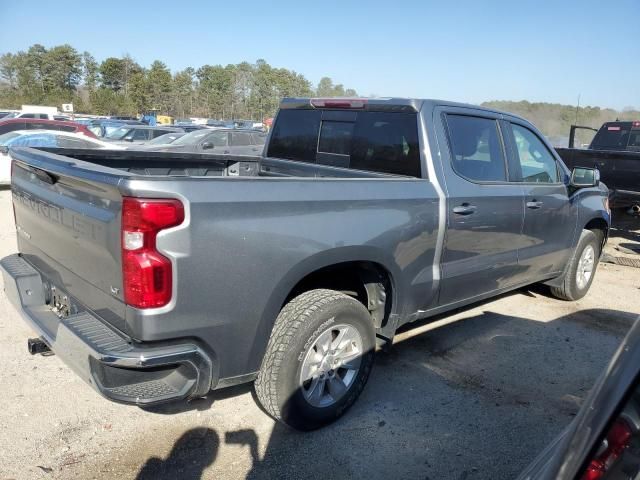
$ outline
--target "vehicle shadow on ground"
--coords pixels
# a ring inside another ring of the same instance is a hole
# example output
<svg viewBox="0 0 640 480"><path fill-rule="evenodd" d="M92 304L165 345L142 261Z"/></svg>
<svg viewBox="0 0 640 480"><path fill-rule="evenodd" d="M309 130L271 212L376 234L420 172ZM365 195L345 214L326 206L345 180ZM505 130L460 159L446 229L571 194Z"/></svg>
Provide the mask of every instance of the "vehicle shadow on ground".
<svg viewBox="0 0 640 480"><path fill-rule="evenodd" d="M155 457L149 458L136 476L136 480L153 480L161 478L171 479L194 480L200 479L204 470L215 461L218 452L220 440L218 434L210 428L196 428L187 431L177 440L166 459Z"/></svg>
<svg viewBox="0 0 640 480"><path fill-rule="evenodd" d="M574 312L548 322L540 322L493 312L488 305L486 310L422 334L408 337L385 352L378 353L370 381L362 396L347 415L331 426L309 433L296 432L276 423L268 437L261 439L252 428L219 434L210 428L189 430L178 439L166 459L151 458L142 467L137 478L236 478L232 468L238 460L217 459L223 444L247 446L251 461L248 479L277 478L400 478L513 479L575 416L583 399L609 361L624 335L639 315L630 312L602 309L593 309ZM412 325L424 326L442 317ZM246 391L237 386L233 394Z"/></svg>

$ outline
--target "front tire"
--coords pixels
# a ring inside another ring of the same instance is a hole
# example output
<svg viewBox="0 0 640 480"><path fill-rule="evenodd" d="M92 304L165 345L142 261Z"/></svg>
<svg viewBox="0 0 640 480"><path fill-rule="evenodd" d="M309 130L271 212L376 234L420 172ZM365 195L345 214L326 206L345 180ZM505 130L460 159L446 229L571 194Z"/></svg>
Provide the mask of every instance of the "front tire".
<svg viewBox="0 0 640 480"><path fill-rule="evenodd" d="M600 255L600 246L599 239L591 230L583 230L577 246L564 274L560 285L555 287L551 287L551 293L556 297L560 299L572 301L578 300L584 297L588 291L594 278L596 271Z"/></svg>
<svg viewBox="0 0 640 480"><path fill-rule="evenodd" d="M375 348L375 334L370 314L362 304L353 298L333 290L317 289L303 293L289 302L280 313L275 324L260 371L254 385L257 398L267 413L277 420L299 430L313 430L333 422L350 408L363 390L372 368Z"/></svg>

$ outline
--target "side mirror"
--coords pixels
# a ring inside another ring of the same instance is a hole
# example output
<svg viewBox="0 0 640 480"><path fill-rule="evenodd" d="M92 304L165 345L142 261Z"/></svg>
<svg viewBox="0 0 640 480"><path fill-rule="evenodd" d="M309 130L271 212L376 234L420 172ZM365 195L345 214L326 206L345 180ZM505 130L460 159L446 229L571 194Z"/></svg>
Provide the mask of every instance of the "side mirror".
<svg viewBox="0 0 640 480"><path fill-rule="evenodd" d="M0 146L0 154L7 154L9 149L9 147L5 146Z"/></svg>
<svg viewBox="0 0 640 480"><path fill-rule="evenodd" d="M599 170L595 168L579 167L575 167L572 171L570 182L570 185L577 188L581 188L598 186L600 181L600 174Z"/></svg>
<svg viewBox="0 0 640 480"><path fill-rule="evenodd" d="M205 150L209 149L213 149L214 147L213 143L209 142L204 142L202 145L202 149Z"/></svg>
<svg viewBox="0 0 640 480"><path fill-rule="evenodd" d="M124 136L124 141L131 142L133 142L133 136L126 136L125 138Z"/></svg>

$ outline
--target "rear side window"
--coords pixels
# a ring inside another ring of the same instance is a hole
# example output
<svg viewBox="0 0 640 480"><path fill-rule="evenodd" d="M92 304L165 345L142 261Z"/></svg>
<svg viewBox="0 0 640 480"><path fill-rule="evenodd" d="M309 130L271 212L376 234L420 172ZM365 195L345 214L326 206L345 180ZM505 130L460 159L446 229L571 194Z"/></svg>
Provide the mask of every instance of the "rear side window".
<svg viewBox="0 0 640 480"><path fill-rule="evenodd" d="M496 181L506 181L505 159L496 120L492 119L472 116L448 114L446 117L452 156L452 165L456 173L470 180L479 182Z"/></svg>
<svg viewBox="0 0 640 480"><path fill-rule="evenodd" d="M420 177L420 159L417 126L417 115L413 113L363 112L352 112L325 110L283 110L279 113L269 145L268 156L294 160L344 166L354 169L410 176Z"/></svg>

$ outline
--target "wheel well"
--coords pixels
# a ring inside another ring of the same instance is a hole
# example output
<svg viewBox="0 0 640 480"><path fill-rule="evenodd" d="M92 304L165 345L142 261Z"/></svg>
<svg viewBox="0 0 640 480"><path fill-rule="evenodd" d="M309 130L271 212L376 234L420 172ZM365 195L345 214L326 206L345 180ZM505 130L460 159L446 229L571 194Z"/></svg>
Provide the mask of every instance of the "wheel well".
<svg viewBox="0 0 640 480"><path fill-rule="evenodd" d="M371 314L374 324L378 328L384 326L390 315L392 303L392 279L388 271L382 266L374 262L355 261L340 263L328 266L315 271L302 278L289 293L283 305L295 297L311 289L324 288L339 291L356 299L366 307Z"/></svg>
<svg viewBox="0 0 640 480"><path fill-rule="evenodd" d="M604 219L598 218L590 220L585 226L584 229L589 230L598 236L600 240L601 252L608 236L608 231L609 227L607 223Z"/></svg>

